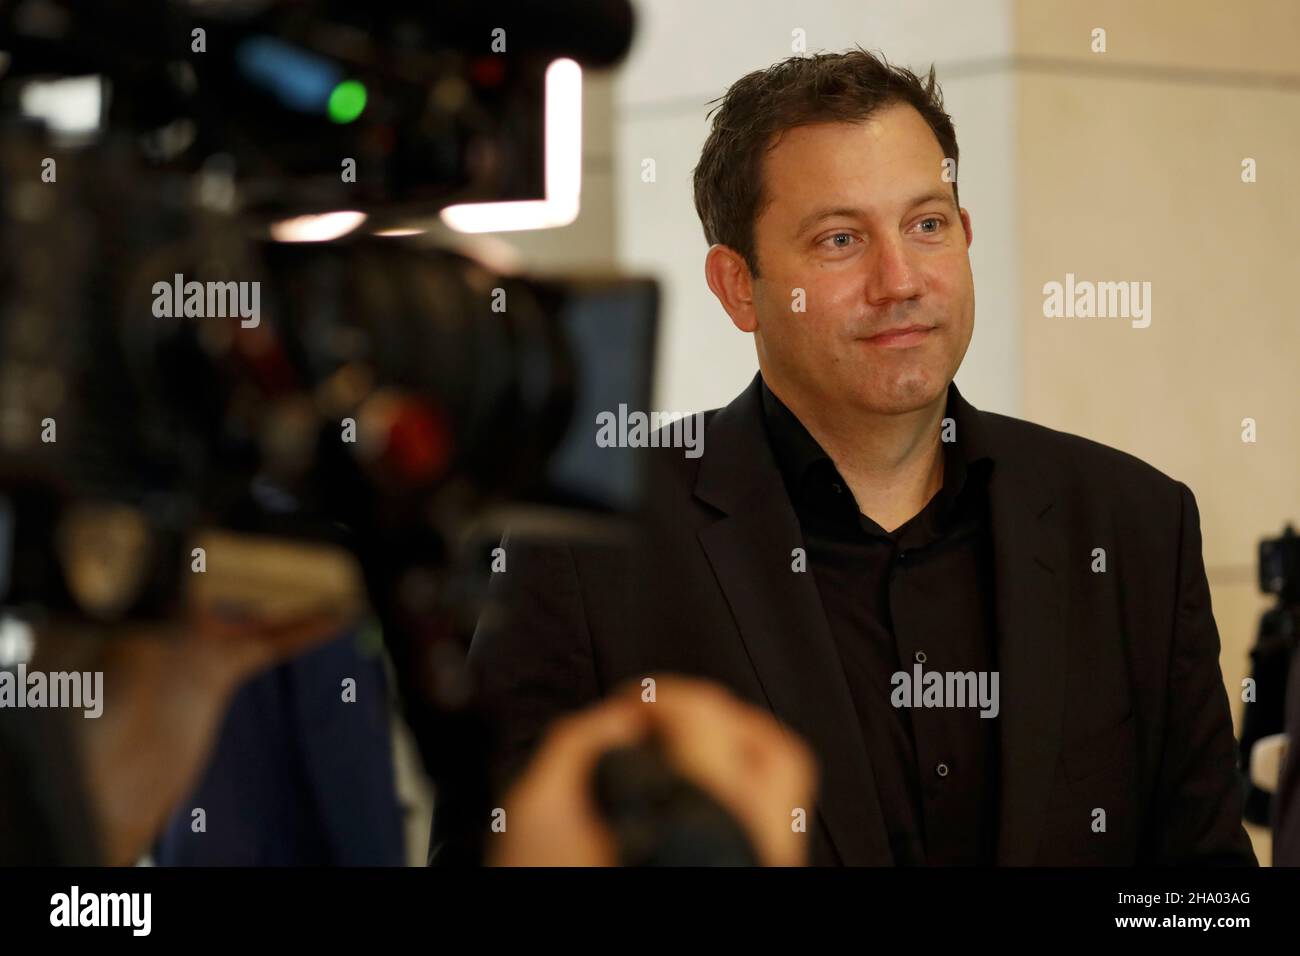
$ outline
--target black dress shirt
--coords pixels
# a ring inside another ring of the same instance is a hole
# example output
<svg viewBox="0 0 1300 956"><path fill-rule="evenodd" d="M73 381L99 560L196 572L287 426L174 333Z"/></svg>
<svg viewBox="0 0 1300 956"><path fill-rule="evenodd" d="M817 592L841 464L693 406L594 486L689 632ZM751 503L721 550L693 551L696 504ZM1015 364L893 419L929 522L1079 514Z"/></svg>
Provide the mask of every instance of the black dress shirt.
<svg viewBox="0 0 1300 956"><path fill-rule="evenodd" d="M991 865L995 857L998 801L998 718L981 716L978 700L965 707L896 707L891 701L896 673L962 672L986 675L996 670L993 571L986 482L993 463L978 422L950 384L945 415L954 419L955 441L943 442L944 485L921 511L891 533L860 512L850 488L816 440L764 383L763 404L769 438L803 533L808 572L813 574L855 704L896 864Z"/></svg>

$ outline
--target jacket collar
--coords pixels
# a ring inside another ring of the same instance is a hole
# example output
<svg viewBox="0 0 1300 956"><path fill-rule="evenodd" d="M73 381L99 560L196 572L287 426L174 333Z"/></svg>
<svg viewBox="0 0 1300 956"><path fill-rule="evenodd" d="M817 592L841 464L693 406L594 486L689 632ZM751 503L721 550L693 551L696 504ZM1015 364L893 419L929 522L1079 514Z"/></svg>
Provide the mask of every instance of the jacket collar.
<svg viewBox="0 0 1300 956"><path fill-rule="evenodd" d="M791 500L796 504L807 489L807 483L817 471L835 467L828 454L789 407L772 390L760 376L760 389L763 418L772 452ZM944 462L943 484L939 492L945 514L950 513L972 477L982 484L993 464L993 457L984 425L978 412L961 396L954 381L948 385L944 417L945 421L951 419L953 440L941 443Z"/></svg>

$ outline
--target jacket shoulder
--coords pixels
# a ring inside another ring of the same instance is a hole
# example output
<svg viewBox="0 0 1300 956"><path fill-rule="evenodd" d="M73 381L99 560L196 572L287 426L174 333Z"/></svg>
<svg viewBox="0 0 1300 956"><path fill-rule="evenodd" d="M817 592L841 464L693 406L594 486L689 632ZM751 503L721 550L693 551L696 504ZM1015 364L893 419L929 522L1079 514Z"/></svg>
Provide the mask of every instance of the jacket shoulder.
<svg viewBox="0 0 1300 956"><path fill-rule="evenodd" d="M681 488L692 489L703 457L707 452L707 435L712 422L721 409L715 408L690 414L657 429L652 440L639 451L644 455L643 466L654 480L680 484Z"/></svg>
<svg viewBox="0 0 1300 956"><path fill-rule="evenodd" d="M1080 484L1095 491L1126 489L1140 495L1177 496L1186 485L1135 455L1082 436L998 413L982 412L987 429L997 436L999 446L1017 450L1052 468L1065 485Z"/></svg>

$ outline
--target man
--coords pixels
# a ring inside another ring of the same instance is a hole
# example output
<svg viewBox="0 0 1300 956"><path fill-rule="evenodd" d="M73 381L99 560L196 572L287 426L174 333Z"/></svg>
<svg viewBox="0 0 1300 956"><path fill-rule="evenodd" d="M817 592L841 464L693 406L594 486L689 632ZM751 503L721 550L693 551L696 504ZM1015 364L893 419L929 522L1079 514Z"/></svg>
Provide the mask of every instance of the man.
<svg viewBox="0 0 1300 956"><path fill-rule="evenodd" d="M820 794L809 830L810 859L817 864L1255 864L1241 821L1233 739L1201 549L1198 509L1190 489L1135 458L1088 440L971 407L952 383L973 334L972 221L957 199L955 134L931 71L926 80L859 51L787 60L734 83L719 108L695 175L695 201L709 243L705 279L737 328L754 336L760 375L727 407L706 414L702 457L655 448L645 541L633 551L507 543L517 611L510 626L481 629L470 657L502 726L501 778L516 773L548 722L628 681L674 671L718 681L807 740L821 769Z"/></svg>

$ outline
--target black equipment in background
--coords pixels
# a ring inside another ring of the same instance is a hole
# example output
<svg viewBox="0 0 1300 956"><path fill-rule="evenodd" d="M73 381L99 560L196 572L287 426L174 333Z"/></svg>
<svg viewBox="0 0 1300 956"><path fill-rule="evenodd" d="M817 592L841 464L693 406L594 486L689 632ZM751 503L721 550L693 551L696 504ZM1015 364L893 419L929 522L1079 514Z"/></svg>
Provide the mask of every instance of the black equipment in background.
<svg viewBox="0 0 1300 956"><path fill-rule="evenodd" d="M37 627L67 619L111 626L170 615L185 599L195 542L220 540L252 603L348 600L309 557L294 558L295 573L262 579L261 544L292 541L299 555L352 555L394 664L403 707L439 797L469 835L462 862L474 862L490 804L483 763L491 735L465 678L464 649L484 600L483 572L504 520L558 535L618 533L637 512L640 481L633 450L595 446L597 412L649 406L658 289L650 279L505 276L464 252L386 236L455 203L544 198L544 72L560 56L597 68L618 63L631 45L633 15L627 0L476 3L411 0L119 0L22 0L0 8L0 609ZM628 861L694 862L746 860L736 823L651 754L611 756L597 784ZM61 131L38 104L58 82L89 82L98 104L89 124ZM365 221L348 236L321 242L275 242L277 222L343 210Z"/></svg>
<svg viewBox="0 0 1300 956"><path fill-rule="evenodd" d="M1255 744L1263 738L1284 732L1288 675L1300 632L1300 537L1289 522L1279 538L1261 540L1259 547L1259 580L1261 592L1277 595L1277 604L1263 614L1251 654L1251 678L1254 683L1255 698L1245 703L1239 751L1240 764L1245 776L1246 796L1243 815L1253 823L1265 826L1272 825L1274 796L1250 782L1251 755Z"/></svg>

